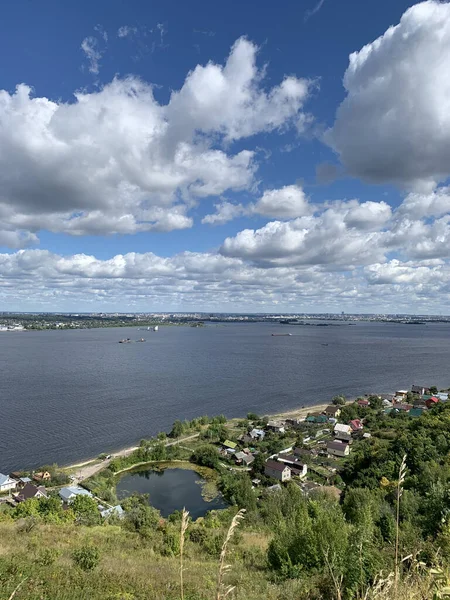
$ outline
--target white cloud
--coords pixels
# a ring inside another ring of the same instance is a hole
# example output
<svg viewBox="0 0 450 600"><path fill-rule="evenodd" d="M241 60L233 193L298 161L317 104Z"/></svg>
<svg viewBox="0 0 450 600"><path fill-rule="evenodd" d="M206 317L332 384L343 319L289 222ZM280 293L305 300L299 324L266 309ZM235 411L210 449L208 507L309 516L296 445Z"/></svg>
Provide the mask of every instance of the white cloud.
<svg viewBox="0 0 450 600"><path fill-rule="evenodd" d="M278 189L266 190L263 195L252 208L254 212L265 216L278 218L282 219L299 217L307 215L312 212L306 196L302 188L297 185L288 185Z"/></svg>
<svg viewBox="0 0 450 600"><path fill-rule="evenodd" d="M383 260L385 240L389 235L381 229L391 217L390 207L384 203L367 202L360 204L354 201L331 203L322 207L317 206L318 214L301 217L285 222L273 221L258 230L247 229L240 232L234 237L227 237L221 248L222 254L254 261L259 264L274 265L312 265L316 264L333 265L344 265L348 268Z"/></svg>
<svg viewBox="0 0 450 600"><path fill-rule="evenodd" d="M397 26L389 28L384 35L350 55L350 63L343 79L347 96L339 108L334 126L326 135L326 139L340 155L342 162L351 174L371 182L393 182L405 187L421 191L430 191L438 182L443 181L450 175L450 113L448 99L450 95L450 74L447 60L450 53L450 4L429 0L407 9Z"/></svg>
<svg viewBox="0 0 450 600"><path fill-rule="evenodd" d="M257 47L245 39L236 41L224 66L213 64L198 66L188 75L182 89L173 92L167 105L155 101L151 85L132 77L115 80L98 91L90 93L77 92L72 103L56 102L44 97L32 97L30 88L21 83L14 94L0 90L0 218L4 231L19 231L26 245L40 229L77 235L90 234L127 233L155 230L166 231L191 227L192 221L187 212L199 199L222 195L225 191L251 190L257 165L255 151L245 149L233 154L226 145L229 141L296 125L308 92L308 81L289 76L278 86L263 88L263 71L256 67ZM92 72L97 71L99 58L94 49L90 55ZM17 246L17 235L11 245Z"/></svg>
<svg viewBox="0 0 450 600"><path fill-rule="evenodd" d="M170 258L161 257L151 253L130 253L103 260L84 254L60 256L45 250L21 250L12 254L0 254L0 298L4 304L14 306L16 310L133 310L137 311L162 310L287 311L292 312L315 311L366 311L436 313L450 308L450 266L442 261L430 260L423 262L393 260L387 263L374 263L364 268L355 268L349 274L339 270L326 270L320 265L275 266L268 269L263 266L251 265L241 259L206 253L184 252Z"/></svg>
<svg viewBox="0 0 450 600"><path fill-rule="evenodd" d="M205 216L202 220L202 224L221 225L248 213L247 208L240 204L236 204L226 201L222 201L214 205L216 212Z"/></svg>
<svg viewBox="0 0 450 600"><path fill-rule="evenodd" d="M117 32L117 36L120 38L131 37L135 36L138 32L138 31L137 27L127 26L129 25L120 26Z"/></svg>
<svg viewBox="0 0 450 600"><path fill-rule="evenodd" d="M84 38L81 44L81 48L89 62L89 72L97 75L99 72L99 63L102 57L103 53L99 48L97 39L91 36Z"/></svg>
<svg viewBox="0 0 450 600"><path fill-rule="evenodd" d="M305 22L309 20L309 18L310 18L320 11L325 1L326 0L319 0L314 6L313 8L306 11L304 16L304 20Z"/></svg>
<svg viewBox="0 0 450 600"><path fill-rule="evenodd" d="M214 132L222 135L227 142L248 137L260 132L268 132L296 125L304 118L301 111L308 96L311 81L290 76L285 77L280 85L274 87L267 92L261 86L264 71L257 68L256 61L258 47L242 37L234 45L225 66L209 63L205 66L197 66L187 77L182 89L172 95L168 109L172 122L181 129L197 130L207 134Z"/></svg>

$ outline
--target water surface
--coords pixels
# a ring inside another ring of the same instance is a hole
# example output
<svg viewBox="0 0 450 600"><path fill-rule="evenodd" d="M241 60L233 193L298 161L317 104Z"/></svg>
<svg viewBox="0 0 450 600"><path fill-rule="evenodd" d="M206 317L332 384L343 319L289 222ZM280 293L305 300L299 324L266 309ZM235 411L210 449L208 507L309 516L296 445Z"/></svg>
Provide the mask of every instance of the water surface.
<svg viewBox="0 0 450 600"><path fill-rule="evenodd" d="M169 430L174 420L223 413L227 416L242 416L248 412L271 413L326 401L338 393L353 396L374 391L387 393L396 389L409 388L411 384L450 386L450 324L409 325L361 322L356 324L330 327L292 326L265 323L214 325L201 328L181 327L161 327L157 333L129 328L31 332L0 332L0 472L49 463L68 464L131 445L162 430ZM144 343L119 344L118 340L127 337L137 341L142 335L148 340ZM272 332L293 333L291 337L271 337Z"/></svg>
<svg viewBox="0 0 450 600"><path fill-rule="evenodd" d="M149 494L149 503L160 511L163 517L166 517L175 511L185 508L193 519L203 516L210 510L215 510L225 508L226 504L220 496L208 503L201 495L203 478L194 471L177 468L162 471L144 470L133 471L123 476L118 483L117 492L119 500L134 493Z"/></svg>

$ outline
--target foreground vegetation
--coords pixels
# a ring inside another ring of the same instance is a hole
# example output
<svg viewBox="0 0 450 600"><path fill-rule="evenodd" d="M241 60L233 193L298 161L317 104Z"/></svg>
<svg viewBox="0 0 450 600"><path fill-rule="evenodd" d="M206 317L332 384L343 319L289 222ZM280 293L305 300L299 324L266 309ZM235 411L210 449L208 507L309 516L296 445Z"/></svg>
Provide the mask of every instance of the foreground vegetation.
<svg viewBox="0 0 450 600"><path fill-rule="evenodd" d="M222 417L174 425L173 438L198 430L199 438L186 445L167 446L163 435L153 441L143 441L134 455L114 462L90 484L105 501L113 501L116 473L138 461L190 459L217 472L217 485L231 504L230 509L211 513L191 524L177 512L166 520L140 496L122 501L125 518L102 521L94 499L79 496L66 511L55 498L29 500L14 508L2 507L0 514L0 598L21 599L116 599L221 600L230 586L235 588L227 597L245 600L287 600L426 599L450 597L446 567L450 560L450 403L439 404L415 420L401 414L386 414L375 402L372 408L345 406L346 417L363 416L373 437L354 444L350 456L342 460L335 482L343 492L339 495L326 486L306 495L293 480L277 492L252 486L252 478L261 473L262 463L256 460L252 471L229 471L213 444L217 440L239 434L246 422L225 424ZM221 550L232 520L240 508L245 510L245 517L228 542L226 560L222 555L222 574L218 591ZM261 457L290 440L291 434L267 436L261 446ZM180 578L180 560L183 564L183 585ZM301 444L302 431L294 433ZM231 564L231 570L223 569L223 564Z"/></svg>

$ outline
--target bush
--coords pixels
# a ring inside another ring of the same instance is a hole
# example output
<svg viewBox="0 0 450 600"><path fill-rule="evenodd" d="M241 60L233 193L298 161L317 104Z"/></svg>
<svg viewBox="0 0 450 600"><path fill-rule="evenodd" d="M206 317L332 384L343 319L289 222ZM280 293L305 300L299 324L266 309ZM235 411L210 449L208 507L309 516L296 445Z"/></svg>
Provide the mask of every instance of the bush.
<svg viewBox="0 0 450 600"><path fill-rule="evenodd" d="M86 571L90 571L96 568L100 560L100 553L98 548L94 546L83 546L73 551L72 557L77 566Z"/></svg>

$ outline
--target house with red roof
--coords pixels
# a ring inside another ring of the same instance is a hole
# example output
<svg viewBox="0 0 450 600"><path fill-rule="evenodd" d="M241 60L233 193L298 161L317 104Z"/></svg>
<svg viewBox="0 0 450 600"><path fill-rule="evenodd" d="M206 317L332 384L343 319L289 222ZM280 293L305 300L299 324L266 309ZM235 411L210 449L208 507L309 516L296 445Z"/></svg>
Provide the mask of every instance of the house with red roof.
<svg viewBox="0 0 450 600"><path fill-rule="evenodd" d="M437 396L433 396L428 399L425 401L427 407L430 408L434 406L439 403L439 398L435 397Z"/></svg>
<svg viewBox="0 0 450 600"><path fill-rule="evenodd" d="M349 424L353 432L355 432L359 431L363 429L363 424L361 420L359 419L354 419L349 422Z"/></svg>

